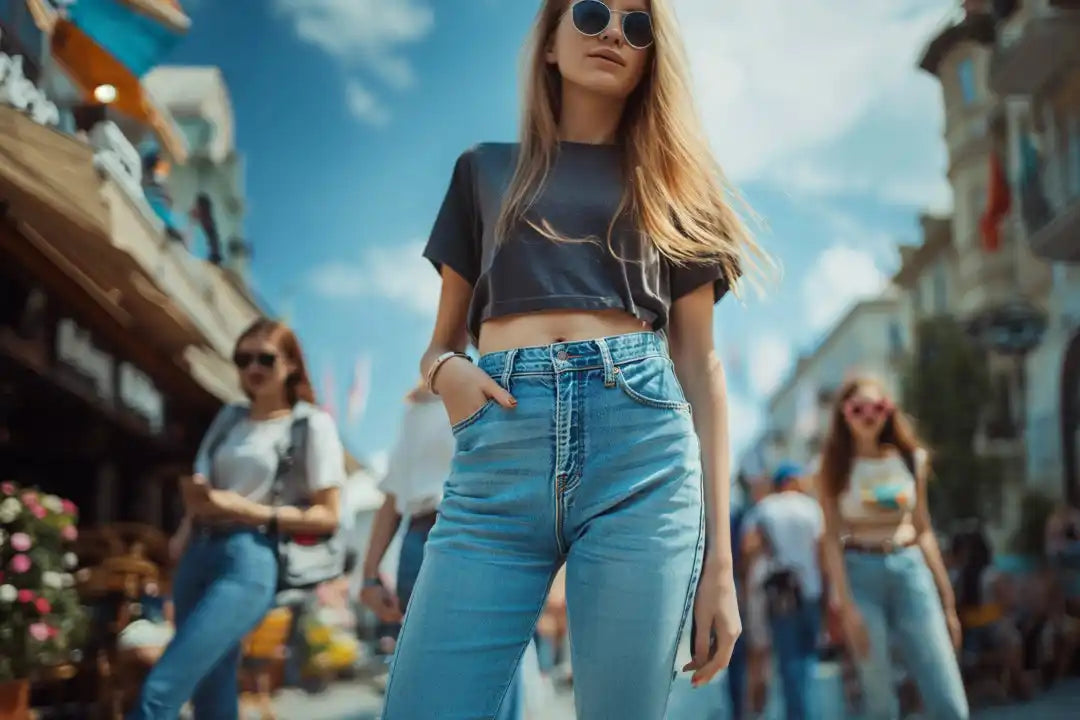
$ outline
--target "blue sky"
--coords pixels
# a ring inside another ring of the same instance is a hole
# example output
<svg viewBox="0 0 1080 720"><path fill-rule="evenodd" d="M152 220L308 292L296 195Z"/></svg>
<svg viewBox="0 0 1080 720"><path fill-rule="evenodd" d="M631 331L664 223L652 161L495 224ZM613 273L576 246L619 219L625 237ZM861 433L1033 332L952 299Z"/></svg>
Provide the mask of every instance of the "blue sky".
<svg viewBox="0 0 1080 720"><path fill-rule="evenodd" d="M415 380L417 364L431 328L439 283L419 252L443 196L456 155L475 142L515 138L520 47L538 3L514 0L272 0L256 3L185 1L194 25L168 62L222 67L235 107L238 145L247 162L248 235L254 245L253 282L277 310L288 310L306 345L318 383L328 368L335 375L336 404L341 409L357 356L371 357L373 382L367 411L359 423L341 428L352 451L380 465L395 436L403 394ZM673 0L685 32L701 112L718 157L763 220L760 240L784 267L763 298L725 299L716 315L719 350L731 369L733 436L737 449L750 441L760 424L762 401L782 380L799 352L808 350L852 301L876 293L896 265L896 243L917 241L917 215L922 208L948 208L939 85L915 69L918 53L954 3L947 0L725 0Z"/></svg>

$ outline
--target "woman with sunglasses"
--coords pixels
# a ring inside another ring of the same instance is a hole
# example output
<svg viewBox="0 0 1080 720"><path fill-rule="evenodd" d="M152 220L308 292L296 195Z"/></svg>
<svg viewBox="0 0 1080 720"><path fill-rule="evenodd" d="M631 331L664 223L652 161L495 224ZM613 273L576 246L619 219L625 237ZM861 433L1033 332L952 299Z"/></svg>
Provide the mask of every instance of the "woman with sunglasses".
<svg viewBox="0 0 1080 720"><path fill-rule="evenodd" d="M175 636L146 679L130 720L163 720L176 718L184 703L192 699L196 719L230 720L238 717L237 673L242 641L272 606L278 586L277 533L325 536L337 530L341 489L344 479L344 453L333 419L317 408L300 345L294 333L283 324L265 319L255 322L237 341L234 358L249 405L224 407L207 431L195 460L193 476L182 482L186 514L173 546L184 548L172 582L177 626ZM274 488L283 449L289 447L294 419L303 415L308 423L295 468L282 477L280 499Z"/></svg>
<svg viewBox="0 0 1080 720"><path fill-rule="evenodd" d="M694 615L692 683L704 684L726 665L739 632L729 532L729 449L724 375L713 346L713 306L736 280L745 251L756 248L732 207L689 96L690 82L670 0L545 0L534 27L520 144L481 144L460 156L424 254L442 274L442 291L435 329L420 370L447 409L457 448L393 663L383 717L389 720L496 716L535 626L552 579L564 562L577 717L658 720L665 712L686 618ZM481 355L475 363L464 353L471 340Z"/></svg>
<svg viewBox="0 0 1080 720"><path fill-rule="evenodd" d="M890 653L897 646L921 694L927 716L939 720L966 720L969 710L956 656L961 637L952 586L934 532L927 503L928 453L920 444L910 421L895 407L879 382L860 377L845 384L838 395L817 481L826 524L824 543L826 570L832 584L833 600L855 659L862 688L865 716L870 720L898 720L899 710Z"/></svg>

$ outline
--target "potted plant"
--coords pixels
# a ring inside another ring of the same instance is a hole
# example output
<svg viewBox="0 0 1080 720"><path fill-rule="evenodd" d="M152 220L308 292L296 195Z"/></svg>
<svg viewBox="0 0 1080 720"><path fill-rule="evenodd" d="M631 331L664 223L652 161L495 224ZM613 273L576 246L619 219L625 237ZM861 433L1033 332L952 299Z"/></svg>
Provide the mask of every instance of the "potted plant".
<svg viewBox="0 0 1080 720"><path fill-rule="evenodd" d="M77 509L73 503L31 488L22 488L12 482L0 482L0 720L20 720L28 715L29 685L40 673L75 659L85 636L87 620L76 591L73 573L78 559L70 549L77 536Z"/></svg>

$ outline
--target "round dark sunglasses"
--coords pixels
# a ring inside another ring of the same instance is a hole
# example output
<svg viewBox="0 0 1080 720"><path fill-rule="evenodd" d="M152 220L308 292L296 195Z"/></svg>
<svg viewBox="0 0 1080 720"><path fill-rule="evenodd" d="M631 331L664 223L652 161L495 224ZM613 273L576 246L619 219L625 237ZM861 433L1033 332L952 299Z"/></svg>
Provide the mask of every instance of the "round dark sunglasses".
<svg viewBox="0 0 1080 720"><path fill-rule="evenodd" d="M264 369L272 369L275 365L278 357L276 354L267 352L254 353L246 352L239 352L234 355L233 361L238 369L244 370L254 362Z"/></svg>
<svg viewBox="0 0 1080 720"><path fill-rule="evenodd" d="M641 50L650 47L654 41L652 22L650 13L642 10L626 11L612 11L602 0L579 0L571 6L571 16L575 27L581 34L592 37L600 35L610 26L612 15L620 15L622 33L628 45L635 49Z"/></svg>

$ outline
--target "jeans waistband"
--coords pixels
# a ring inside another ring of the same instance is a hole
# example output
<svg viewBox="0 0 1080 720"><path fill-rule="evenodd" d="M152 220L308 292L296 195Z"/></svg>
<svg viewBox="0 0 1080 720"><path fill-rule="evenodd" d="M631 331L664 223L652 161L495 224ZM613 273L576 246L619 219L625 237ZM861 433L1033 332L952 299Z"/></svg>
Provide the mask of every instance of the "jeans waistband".
<svg viewBox="0 0 1080 720"><path fill-rule="evenodd" d="M533 346L485 354L480 357L477 365L491 376L507 378L514 375L533 375L602 369L609 375L617 366L650 357L668 357L668 351L665 341L654 332L639 332L582 341L563 342L542 346Z"/></svg>
<svg viewBox="0 0 1080 720"><path fill-rule="evenodd" d="M261 535L266 533L266 528L235 524L228 524L216 525L200 523L194 523L192 526L192 537L204 539L219 539L241 534L248 534Z"/></svg>

